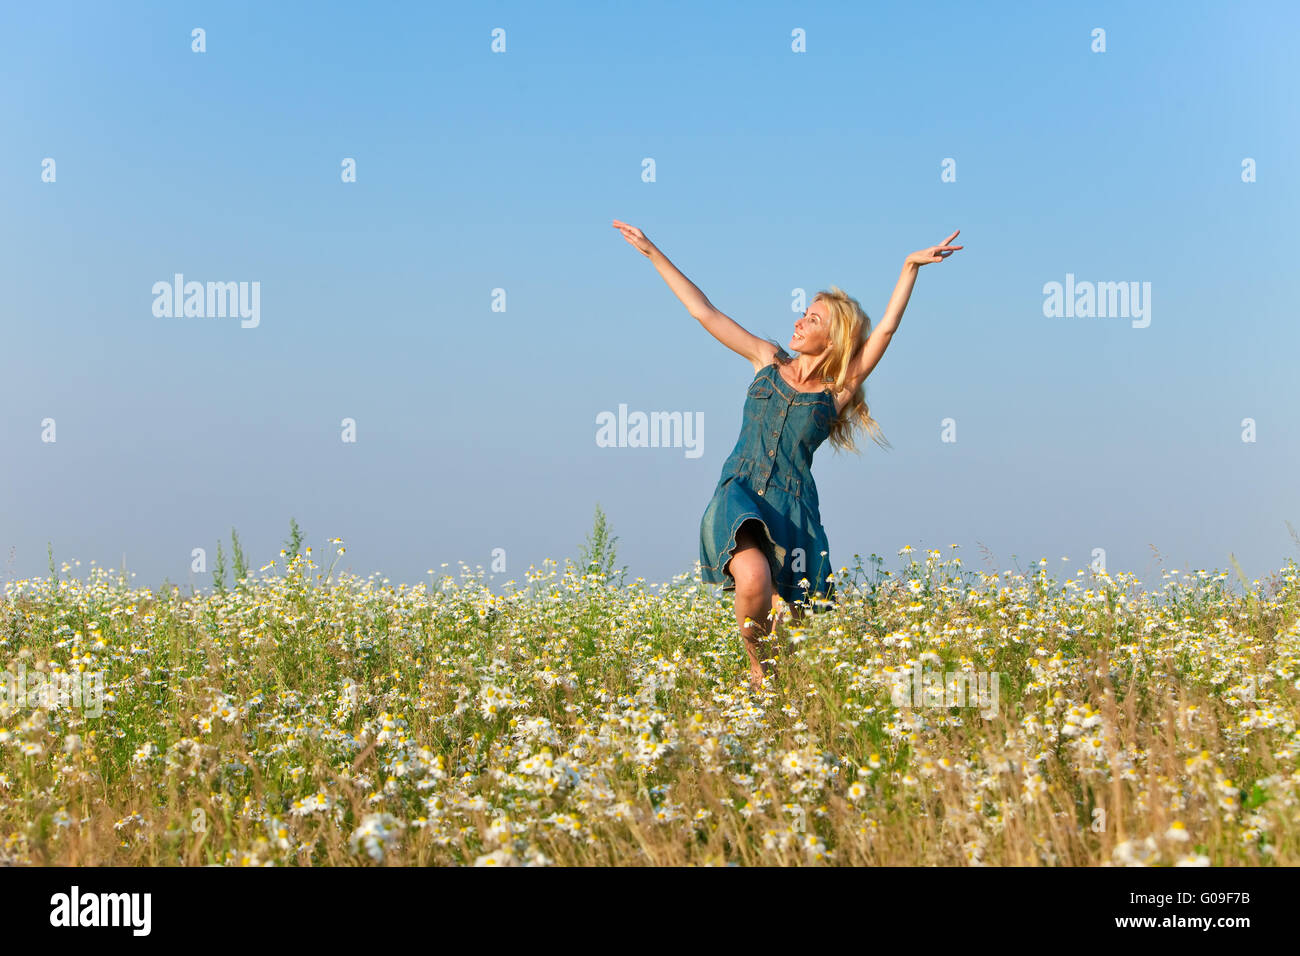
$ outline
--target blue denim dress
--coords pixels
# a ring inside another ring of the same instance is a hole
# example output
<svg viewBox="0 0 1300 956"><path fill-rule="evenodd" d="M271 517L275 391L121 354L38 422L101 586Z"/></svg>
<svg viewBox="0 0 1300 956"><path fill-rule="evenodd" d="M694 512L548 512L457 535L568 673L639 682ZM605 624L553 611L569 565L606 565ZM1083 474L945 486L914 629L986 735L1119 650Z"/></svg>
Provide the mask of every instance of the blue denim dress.
<svg viewBox="0 0 1300 956"><path fill-rule="evenodd" d="M723 591L735 591L735 579L725 567L736 547L736 533L745 521L757 518L766 534L760 536L777 591L787 602L811 601L816 593L830 599L834 593L827 537L821 525L818 492L810 470L813 454L828 436L837 413L831 391L807 393L795 389L780 376L776 361L759 370L747 390L741 432L735 447L723 465L721 477L701 520L700 541L701 576L706 583L723 584ZM808 588L799 585L806 578Z"/></svg>

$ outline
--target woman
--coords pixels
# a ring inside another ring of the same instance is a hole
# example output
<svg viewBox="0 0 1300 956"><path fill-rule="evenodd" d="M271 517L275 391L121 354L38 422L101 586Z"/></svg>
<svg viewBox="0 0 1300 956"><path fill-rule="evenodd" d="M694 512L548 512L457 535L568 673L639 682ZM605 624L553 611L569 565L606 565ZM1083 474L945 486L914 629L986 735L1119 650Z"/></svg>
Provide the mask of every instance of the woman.
<svg viewBox="0 0 1300 956"><path fill-rule="evenodd" d="M826 600L834 595L827 540L820 519L817 491L810 470L813 452L829 436L833 446L854 449L852 430L855 420L886 447L864 400L863 383L881 358L899 324L921 265L941 261L963 247L950 245L958 229L942 243L908 255L884 316L874 332L860 304L835 286L820 292L796 324L788 346L799 355L794 358L774 341L759 339L712 305L704 294L637 228L615 219L612 225L651 262L686 308L718 341L750 361L757 373L748 389L741 432L701 522L700 559L703 579L735 592L735 614L750 662L749 675L754 688L761 691L767 657L763 646L789 606L798 621L809 604L803 600L805 587Z"/></svg>

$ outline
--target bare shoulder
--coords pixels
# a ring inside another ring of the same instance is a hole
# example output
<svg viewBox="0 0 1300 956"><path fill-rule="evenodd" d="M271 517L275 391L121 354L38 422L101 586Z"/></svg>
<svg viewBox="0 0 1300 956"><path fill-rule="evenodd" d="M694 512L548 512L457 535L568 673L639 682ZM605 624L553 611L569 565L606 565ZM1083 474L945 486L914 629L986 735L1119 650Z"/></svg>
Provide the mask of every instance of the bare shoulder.
<svg viewBox="0 0 1300 956"><path fill-rule="evenodd" d="M752 361L752 364L756 373L763 368L771 364L776 358L779 353L784 354L784 350L773 344L764 340L760 344Z"/></svg>
<svg viewBox="0 0 1300 956"><path fill-rule="evenodd" d="M837 417L841 414L848 405L852 402L862 386L862 381L851 375L848 379L844 388L833 392L832 396L835 406Z"/></svg>

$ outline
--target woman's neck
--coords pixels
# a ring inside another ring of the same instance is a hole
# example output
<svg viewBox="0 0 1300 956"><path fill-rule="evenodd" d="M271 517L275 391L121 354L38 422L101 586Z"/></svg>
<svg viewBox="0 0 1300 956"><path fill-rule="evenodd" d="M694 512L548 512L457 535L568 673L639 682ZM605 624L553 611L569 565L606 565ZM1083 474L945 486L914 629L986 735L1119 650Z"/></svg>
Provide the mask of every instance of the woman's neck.
<svg viewBox="0 0 1300 956"><path fill-rule="evenodd" d="M822 358L800 354L790 360L787 364L796 385L802 387L824 384L824 379L817 367Z"/></svg>

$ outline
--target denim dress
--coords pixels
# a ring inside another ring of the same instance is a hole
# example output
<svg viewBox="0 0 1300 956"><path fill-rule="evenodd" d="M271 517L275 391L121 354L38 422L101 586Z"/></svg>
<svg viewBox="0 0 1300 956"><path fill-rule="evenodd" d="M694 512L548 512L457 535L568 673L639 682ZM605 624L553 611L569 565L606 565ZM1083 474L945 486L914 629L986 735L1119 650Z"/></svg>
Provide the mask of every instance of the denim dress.
<svg viewBox="0 0 1300 956"><path fill-rule="evenodd" d="M814 593L830 599L834 593L827 537L821 525L817 488L810 471L813 453L828 436L837 414L832 392L801 393L780 376L776 361L759 370L747 390L741 431L735 447L723 464L721 477L702 517L700 532L700 560L702 581L723 585L723 591L735 591L735 579L725 567L737 545L736 532L746 520L757 519L764 529L759 538L769 563L776 591L788 602L812 601ZM809 586L805 589L799 582L805 578Z"/></svg>

